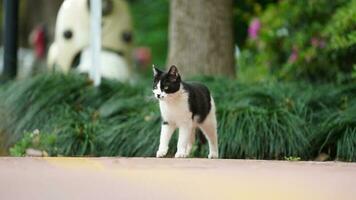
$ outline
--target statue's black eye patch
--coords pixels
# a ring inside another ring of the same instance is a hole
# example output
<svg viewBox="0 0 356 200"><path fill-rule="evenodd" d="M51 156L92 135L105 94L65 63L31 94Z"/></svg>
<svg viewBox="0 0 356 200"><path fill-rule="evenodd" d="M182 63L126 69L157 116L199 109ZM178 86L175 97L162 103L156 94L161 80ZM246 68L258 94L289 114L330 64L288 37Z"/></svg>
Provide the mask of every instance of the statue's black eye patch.
<svg viewBox="0 0 356 200"><path fill-rule="evenodd" d="M73 36L73 34L72 30L68 29L63 32L63 36L66 40L70 40Z"/></svg>

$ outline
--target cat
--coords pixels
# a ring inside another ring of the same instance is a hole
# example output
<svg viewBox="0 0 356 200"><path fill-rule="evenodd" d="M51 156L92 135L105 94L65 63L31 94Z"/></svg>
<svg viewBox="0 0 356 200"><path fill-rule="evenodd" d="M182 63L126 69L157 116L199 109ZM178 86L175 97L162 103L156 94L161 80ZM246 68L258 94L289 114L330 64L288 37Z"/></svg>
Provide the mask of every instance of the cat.
<svg viewBox="0 0 356 200"><path fill-rule="evenodd" d="M179 134L177 147L176 158L184 158L188 157L195 141L195 132L196 128L199 128L208 140L209 148L209 153L208 158L218 158L218 147L217 124L215 112L215 104L208 88L202 84L196 83L189 83L183 82L176 66L172 65L168 71L169 72L164 72L153 66L154 81L153 82L153 93L156 99L158 100L162 119L160 138L160 142L156 157L163 157L167 154L169 142L175 129L179 128Z"/></svg>

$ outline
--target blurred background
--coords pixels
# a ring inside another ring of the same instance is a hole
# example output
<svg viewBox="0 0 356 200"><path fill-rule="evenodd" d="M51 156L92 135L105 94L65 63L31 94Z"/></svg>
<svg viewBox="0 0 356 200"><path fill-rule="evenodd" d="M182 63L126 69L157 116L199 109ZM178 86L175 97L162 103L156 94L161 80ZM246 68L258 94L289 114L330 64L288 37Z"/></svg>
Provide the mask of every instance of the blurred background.
<svg viewBox="0 0 356 200"><path fill-rule="evenodd" d="M297 1L287 0L111 0L102 0L102 34L101 69L102 83L96 88L84 74L90 72L90 3L85 0L19 0L17 74L8 75L5 67L12 69L16 66L6 66L1 61L0 70L3 78L0 87L0 155L23 156L27 155L52 156L154 156L158 144L160 124L159 108L151 96L152 63L163 69L173 64L177 65L184 79L201 81L209 86L216 98L218 113L220 150L222 158L231 158L356 161L356 0L301 0ZM4 4L1 0L1 43L0 58L4 57ZM199 157L207 155L207 145L201 140L194 148L193 155ZM171 142L173 156L175 139Z"/></svg>

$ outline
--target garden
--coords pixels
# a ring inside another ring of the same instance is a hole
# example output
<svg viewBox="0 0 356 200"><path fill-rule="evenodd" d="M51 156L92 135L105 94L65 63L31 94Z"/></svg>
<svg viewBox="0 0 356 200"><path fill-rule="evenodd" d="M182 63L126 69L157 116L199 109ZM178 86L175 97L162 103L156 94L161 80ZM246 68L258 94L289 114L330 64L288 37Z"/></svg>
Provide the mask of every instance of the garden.
<svg viewBox="0 0 356 200"><path fill-rule="evenodd" d="M302 0L298 1L286 0L233 0L231 11L233 30L233 74L214 73L184 70L183 79L202 82L209 87L216 101L220 158L239 159L295 160L334 160L352 162L356 160L356 0L336 0L331 2L323 0ZM95 156L154 157L158 147L161 122L159 107L152 93L152 74L151 63L163 68L175 59L168 50L171 39L170 34L170 7L178 6L167 0L133 0L128 2L134 26L133 35L133 45L137 47L149 47L151 54L150 58L135 66L136 75L133 82L127 83L104 78L99 86L94 86L93 82L88 76L71 71L65 74L51 71L36 74L30 77L3 82L0 86L0 150L0 154L15 156L25 156L30 148L36 150L43 156ZM205 139L198 134L197 143L193 146L192 157L207 157L208 145ZM168 157L173 157L176 150L177 137L175 133L171 142ZM207 61L200 60L203 66Z"/></svg>

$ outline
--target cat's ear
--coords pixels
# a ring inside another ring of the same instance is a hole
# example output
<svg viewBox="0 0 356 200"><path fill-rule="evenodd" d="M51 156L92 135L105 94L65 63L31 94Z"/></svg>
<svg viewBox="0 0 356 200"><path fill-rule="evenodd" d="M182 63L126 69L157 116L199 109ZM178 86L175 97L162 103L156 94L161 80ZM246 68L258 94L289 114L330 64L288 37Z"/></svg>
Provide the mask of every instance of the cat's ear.
<svg viewBox="0 0 356 200"><path fill-rule="evenodd" d="M152 65L153 73L153 74L156 78L156 76L162 74L163 72L157 68L156 69L155 65Z"/></svg>
<svg viewBox="0 0 356 200"><path fill-rule="evenodd" d="M178 69L175 65L172 65L169 70L168 73L168 74L176 80L179 76Z"/></svg>

